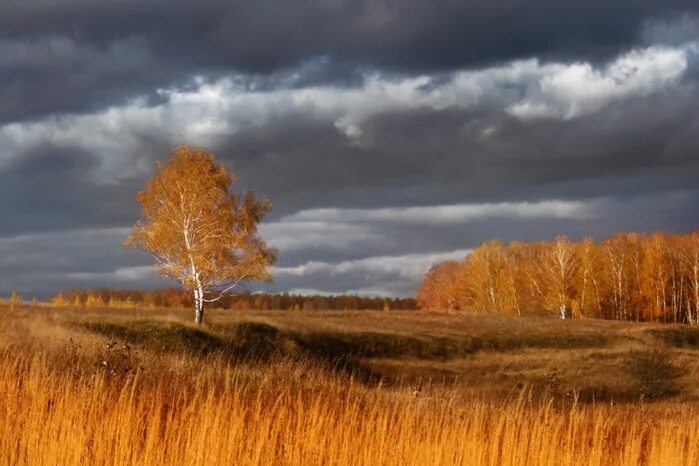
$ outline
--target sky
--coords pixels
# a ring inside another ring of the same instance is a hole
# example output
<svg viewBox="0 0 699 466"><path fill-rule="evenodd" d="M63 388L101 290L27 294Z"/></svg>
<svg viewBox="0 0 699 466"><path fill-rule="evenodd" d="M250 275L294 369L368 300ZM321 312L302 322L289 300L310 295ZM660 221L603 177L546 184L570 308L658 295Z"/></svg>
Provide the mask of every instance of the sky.
<svg viewBox="0 0 699 466"><path fill-rule="evenodd" d="M146 253L122 249L121 243L140 213L134 196L152 174L156 160L166 160L173 147L186 143L207 148L240 175L233 191L253 190L270 198L275 208L261 226L261 235L280 252L267 291L411 296L427 267L439 261L461 258L484 240L546 240L558 235L601 238L619 231L689 231L699 227L699 2L682 0L563 1L479 0L299 0L220 1L142 0L3 0L0 4L0 296L16 289L26 296L42 296L74 287L158 288L171 284L156 276Z"/></svg>

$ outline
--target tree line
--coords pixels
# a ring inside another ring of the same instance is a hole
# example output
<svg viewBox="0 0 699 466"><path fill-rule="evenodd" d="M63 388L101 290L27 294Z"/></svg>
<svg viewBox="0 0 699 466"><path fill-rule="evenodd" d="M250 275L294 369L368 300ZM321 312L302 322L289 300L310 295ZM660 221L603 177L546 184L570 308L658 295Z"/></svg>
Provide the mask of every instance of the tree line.
<svg viewBox="0 0 699 466"><path fill-rule="evenodd" d="M216 304L218 308L241 310L390 310L409 310L416 309L416 301L412 298L367 297L352 295L327 296L323 295L299 295L283 293L255 293L244 291L233 294L225 294ZM75 289L55 294L46 303L57 307L66 306L100 308L104 307L119 308L151 307L172 308L192 308L194 296L187 291L171 288L159 290L131 290L104 288L97 289Z"/></svg>
<svg viewBox="0 0 699 466"><path fill-rule="evenodd" d="M460 262L450 261L439 263L428 270L417 291L418 306L423 309L460 310L517 315L554 314L562 318L595 318L642 321L699 323L699 230L688 234L670 235L662 233L647 235L632 233L620 233L597 242L590 237L575 243L560 235L551 241L502 243L499 239L486 242L476 248Z"/></svg>

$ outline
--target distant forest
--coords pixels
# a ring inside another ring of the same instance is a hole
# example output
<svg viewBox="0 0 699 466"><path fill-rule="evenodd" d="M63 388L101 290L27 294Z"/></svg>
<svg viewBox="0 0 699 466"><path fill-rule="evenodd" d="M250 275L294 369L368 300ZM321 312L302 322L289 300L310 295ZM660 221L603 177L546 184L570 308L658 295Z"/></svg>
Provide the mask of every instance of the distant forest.
<svg viewBox="0 0 699 466"><path fill-rule="evenodd" d="M365 297L352 295L327 296L323 295L305 295L242 292L223 296L216 304L215 308L245 310L416 310L416 300L412 298ZM101 288L97 289L74 289L56 294L49 299L48 304L58 306L97 307L115 307L119 308L142 307L192 308L193 304L192 294L185 291L171 288L153 291Z"/></svg>
<svg viewBox="0 0 699 466"><path fill-rule="evenodd" d="M495 240L484 243L472 251L462 262L448 261L432 266L417 291L418 306L423 309L462 310L517 315L532 315L553 314L563 318L596 318L643 321L698 323L699 309L699 230L679 235L621 233L598 242L590 238L575 243L562 236L547 242L512 242L508 244Z"/></svg>

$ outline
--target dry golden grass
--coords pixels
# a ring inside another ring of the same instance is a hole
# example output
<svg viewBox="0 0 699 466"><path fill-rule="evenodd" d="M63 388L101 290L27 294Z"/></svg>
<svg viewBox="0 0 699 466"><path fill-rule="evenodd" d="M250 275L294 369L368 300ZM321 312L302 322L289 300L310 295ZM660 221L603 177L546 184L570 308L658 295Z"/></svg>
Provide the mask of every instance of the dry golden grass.
<svg viewBox="0 0 699 466"><path fill-rule="evenodd" d="M109 322L126 326L107 329L142 329L127 315L82 314L78 312L31 309L12 312L0 308L5 318L0 323L0 464L15 465L111 464L172 465L192 464L387 465L699 465L699 407L686 398L652 403L577 402L566 394L554 399L526 385L508 397L467 390L460 384L417 384L405 382L367 383L315 356L312 352L276 355L270 359L230 358L226 351L192 352L161 339L131 343L104 335L85 323ZM546 347L536 338L532 347L508 344L468 356L432 360L426 354L402 360L405 365L463 365L465 373L488 360L499 370L535 369L533 355L550 354L550 365L595 351L609 355L610 362L627 347L643 345L645 326L615 325L605 330L604 322L565 324L565 328L546 322L550 329L541 332L599 333L601 347ZM328 315L328 324L322 322L323 314L295 316L306 323L293 324L293 315L257 314L249 318L304 333L337 332L340 325L363 333L372 327L382 334L392 330L382 314L347 315L347 323L340 322L341 313ZM449 324L461 318L473 325L475 316L426 316L429 323L414 335L456 335L461 327ZM497 328L501 338L527 337L516 329L535 327L538 321L522 321L508 324L484 319L484 328ZM154 322L183 325L177 328L189 343L198 331L182 323L181 315L147 315ZM204 333L212 337L226 335L226 329L245 317L214 314L214 326ZM396 314L396 332L408 336L418 314ZM364 362L377 365L389 361L379 357ZM625 335L642 335L629 343Z"/></svg>

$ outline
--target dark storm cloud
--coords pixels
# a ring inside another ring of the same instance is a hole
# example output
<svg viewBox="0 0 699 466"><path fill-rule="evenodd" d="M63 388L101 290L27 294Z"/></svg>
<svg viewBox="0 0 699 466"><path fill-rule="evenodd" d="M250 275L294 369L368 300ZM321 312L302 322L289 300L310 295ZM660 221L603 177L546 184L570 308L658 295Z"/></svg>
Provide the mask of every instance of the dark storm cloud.
<svg viewBox="0 0 699 466"><path fill-rule="evenodd" d="M640 192L694 187L699 181L699 162L696 151L699 146L699 92L695 89L619 103L594 114L568 121L554 120L523 121L482 108L465 111L411 111L379 116L365 123L363 129L371 143L367 148L352 144L329 123L306 121L297 118L239 133L216 148L216 152L234 163L244 181L276 200L279 214L313 206L427 205L462 201L476 202L489 200L594 197L604 193L617 196L633 196ZM495 127L494 133L485 138L481 132L487 127Z"/></svg>
<svg viewBox="0 0 699 466"><path fill-rule="evenodd" d="M535 241L552 238L559 233L577 240L590 235L599 239L620 231L654 232L660 229L669 232L684 232L699 225L699 214L694 213L699 194L697 190L662 193L619 200L607 198L590 201L592 215L587 218L567 218L563 219L545 218L532 219L500 218L482 218L466 222L438 226L426 224L384 226L379 229L388 238L398 238L395 244L382 247L380 252L370 246L363 250L366 254L365 258L315 259L299 260L288 266L279 266L275 285L270 289L310 289L330 293L351 289L389 293L401 296L412 295L426 265L441 260L461 260L468 251L464 248L472 247L496 237L506 241ZM424 251L420 254L405 254L405 251ZM439 245L439 250L435 251L435 245Z"/></svg>
<svg viewBox="0 0 699 466"><path fill-rule="evenodd" d="M575 198L603 195L626 196L641 192L694 186L697 182L696 157L699 98L695 83L687 79L683 86L673 86L665 92L614 102L597 112L571 119L550 118L523 120L502 112L510 104L499 93L467 108L382 109L378 114L360 120L361 136L352 139L338 129L336 117L308 112L306 106L277 110L270 119L259 124L243 124L235 132L209 145L220 158L231 163L241 175L239 190L250 186L271 197L276 207L272 220L305 208L329 206L383 206L422 205L518 199ZM155 162L180 141L170 128L141 126L137 108L132 123L126 117L110 138L129 140L122 153L104 154L99 132L114 119L110 116L87 117L71 124L78 128L74 147L41 143L44 134L58 134L72 123L55 124L50 120L19 139L40 141L17 155L0 174L1 205L16 220L2 224L5 233L88 226L124 225L131 222L137 210L132 198ZM109 178L141 163L147 169L113 183ZM96 174L103 164L116 164L104 179ZM246 112L246 106L219 117L235 119ZM625 181L633 176L644 180L631 186ZM154 121L170 121L171 117L158 114ZM275 89L271 89L267 98L275 99ZM334 99L332 92L321 99Z"/></svg>
<svg viewBox="0 0 699 466"><path fill-rule="evenodd" d="M186 86L193 75L213 76L233 71L265 77L310 61L316 69L306 79L351 83L358 69L370 68L402 73L429 72L473 67L519 58L603 60L647 39L642 34L649 22L699 12L696 2L687 0L613 2L598 0L577 4L551 0L536 2L509 0L504 2L441 0L379 1L375 0L235 1L154 1L128 0L104 2L81 0L7 1L0 3L0 64L0 121L30 118L51 112L84 111L119 102L136 95L147 95L156 100L155 87ZM658 26L649 36L671 41L674 36ZM289 84L301 85L308 81L290 79Z"/></svg>
<svg viewBox="0 0 699 466"><path fill-rule="evenodd" d="M94 178L94 171L100 163L95 156L80 148L61 148L45 146L21 154L7 167L0 171L0 211L7 221L0 222L0 236L47 231L57 231L71 229L103 227L128 224L137 213L133 200L138 184L117 184L100 182Z"/></svg>
<svg viewBox="0 0 699 466"><path fill-rule="evenodd" d="M32 296L46 297L58 291L76 287L133 287L150 288L167 286L166 282L156 277L152 272L147 258L136 252L121 249L120 245L128 229L114 228L104 229L80 229L4 237L0 236L0 295L8 294L12 290L20 291L28 298Z"/></svg>

